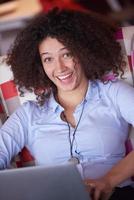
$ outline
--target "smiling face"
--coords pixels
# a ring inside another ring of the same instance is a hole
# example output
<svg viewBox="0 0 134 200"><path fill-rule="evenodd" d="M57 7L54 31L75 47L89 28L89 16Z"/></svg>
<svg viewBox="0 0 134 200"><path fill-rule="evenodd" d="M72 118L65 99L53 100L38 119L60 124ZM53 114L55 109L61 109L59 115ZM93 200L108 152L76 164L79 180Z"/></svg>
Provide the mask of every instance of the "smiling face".
<svg viewBox="0 0 134 200"><path fill-rule="evenodd" d="M42 42L39 46L39 51L44 70L46 74L49 78L56 86L58 90L58 92L67 91L72 91L79 88L82 85L86 83L87 83L87 79L77 59L74 58L69 50L61 43L56 39L55 38L47 37L46 39L42 41Z"/></svg>

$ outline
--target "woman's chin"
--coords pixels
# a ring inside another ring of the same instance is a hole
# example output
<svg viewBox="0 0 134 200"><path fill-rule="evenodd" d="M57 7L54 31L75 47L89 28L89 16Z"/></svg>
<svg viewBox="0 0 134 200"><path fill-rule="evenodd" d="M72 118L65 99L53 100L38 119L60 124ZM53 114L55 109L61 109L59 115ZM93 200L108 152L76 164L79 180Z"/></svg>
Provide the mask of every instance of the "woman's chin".
<svg viewBox="0 0 134 200"><path fill-rule="evenodd" d="M63 83L65 84L60 84L60 86L56 88L58 88L58 90L64 91L68 92L66 91L72 91L76 88L75 84L67 84Z"/></svg>
<svg viewBox="0 0 134 200"><path fill-rule="evenodd" d="M67 80L62 80L58 81L57 88L64 91L70 91L74 89L75 89L76 85L76 81L73 79L69 79Z"/></svg>

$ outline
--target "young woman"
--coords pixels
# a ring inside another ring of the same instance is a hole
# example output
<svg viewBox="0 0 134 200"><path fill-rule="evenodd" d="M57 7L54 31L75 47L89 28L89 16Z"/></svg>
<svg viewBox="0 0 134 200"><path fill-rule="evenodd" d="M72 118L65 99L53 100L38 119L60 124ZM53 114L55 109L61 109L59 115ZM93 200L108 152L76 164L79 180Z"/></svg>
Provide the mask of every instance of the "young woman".
<svg viewBox="0 0 134 200"><path fill-rule="evenodd" d="M62 10L54 9L46 14L41 14L34 19L17 37L13 47L8 54L7 63L12 66L15 81L21 92L24 89L33 90L37 95L38 102L29 101L20 107L6 122L0 130L0 168L3 169L9 166L11 159L25 146L28 148L34 158L37 165L45 165L45 166L69 163L75 163L84 180L91 179L95 179L101 177L105 174L120 160L125 156L125 142L128 136L129 123L134 124L134 89L118 79L119 72L123 73L122 57L120 45L116 42L114 37L115 29L95 14L69 10ZM133 189L131 187L132 181L128 179L119 185L123 190L126 185L129 189L127 192L128 199L132 199L129 195ZM111 81L106 78L112 73L115 78Z"/></svg>

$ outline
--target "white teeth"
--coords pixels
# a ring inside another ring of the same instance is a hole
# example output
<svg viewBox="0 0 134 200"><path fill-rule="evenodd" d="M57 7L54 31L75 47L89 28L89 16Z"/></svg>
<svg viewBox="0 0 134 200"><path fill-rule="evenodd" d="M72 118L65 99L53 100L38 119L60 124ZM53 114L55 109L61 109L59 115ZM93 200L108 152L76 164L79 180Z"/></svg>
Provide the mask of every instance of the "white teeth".
<svg viewBox="0 0 134 200"><path fill-rule="evenodd" d="M58 79L63 80L67 78L71 75L71 73L63 76L58 76Z"/></svg>

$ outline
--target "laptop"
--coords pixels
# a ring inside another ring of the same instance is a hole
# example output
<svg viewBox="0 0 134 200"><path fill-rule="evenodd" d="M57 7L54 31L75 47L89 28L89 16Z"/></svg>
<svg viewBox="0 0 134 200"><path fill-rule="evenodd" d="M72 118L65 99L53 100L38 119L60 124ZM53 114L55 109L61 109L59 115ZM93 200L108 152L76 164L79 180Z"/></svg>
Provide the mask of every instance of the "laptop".
<svg viewBox="0 0 134 200"><path fill-rule="evenodd" d="M69 165L64 165L52 167L42 167L44 166L31 167L15 169L11 169L1 170L0 173L0 200L91 200L79 173L74 165L68 164Z"/></svg>

